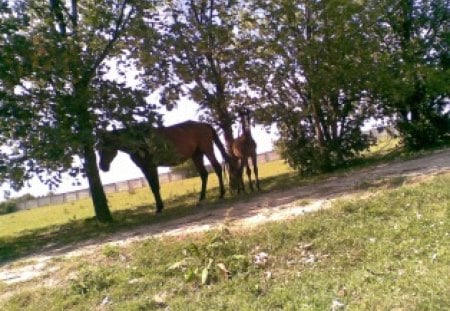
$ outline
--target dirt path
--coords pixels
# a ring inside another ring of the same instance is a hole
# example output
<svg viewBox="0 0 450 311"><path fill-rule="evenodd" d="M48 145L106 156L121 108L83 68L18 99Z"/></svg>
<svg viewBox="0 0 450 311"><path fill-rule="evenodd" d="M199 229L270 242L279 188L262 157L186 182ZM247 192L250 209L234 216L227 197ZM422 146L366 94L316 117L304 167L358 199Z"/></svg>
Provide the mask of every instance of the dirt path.
<svg viewBox="0 0 450 311"><path fill-rule="evenodd" d="M151 237L174 236L206 231L226 225L230 229L253 226L266 222L291 218L329 206L331 201L343 197L365 192L368 186L386 182L387 184L397 181L401 183L404 179L408 179L437 174L450 171L450 149L445 149L411 160L400 160L367 168L352 171L342 175L336 176L312 185L296 187L286 190L280 190L262 194L243 202L238 202L212 210L204 209L193 215L170 221L165 223L141 227L123 232L118 232L105 239L90 240L43 254L32 256L0 267L0 281L9 284L27 281L54 270L58 268L54 264L50 264L50 260L59 257L81 256L93 253L107 244L122 245ZM302 199L303 204L294 203Z"/></svg>

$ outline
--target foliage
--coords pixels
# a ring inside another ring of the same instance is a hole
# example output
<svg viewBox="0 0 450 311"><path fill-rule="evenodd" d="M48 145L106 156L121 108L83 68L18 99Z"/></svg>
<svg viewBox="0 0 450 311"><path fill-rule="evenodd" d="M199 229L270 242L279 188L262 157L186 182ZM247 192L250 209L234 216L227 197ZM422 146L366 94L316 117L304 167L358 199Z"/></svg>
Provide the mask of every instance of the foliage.
<svg viewBox="0 0 450 311"><path fill-rule="evenodd" d="M140 57L144 70L148 71L147 83L154 89L162 87L160 101L171 110L181 96L188 96L200 105L209 116L209 120L217 124L223 128L231 126L228 107L236 103L236 90L242 83L240 77L245 57L244 50L239 43L239 38L233 30L241 26L238 12L246 9L244 4L238 2L222 1L193 1L177 0L161 2L156 12L147 10L140 16L144 19L142 27L148 31L137 43L133 51ZM152 38L156 38L157 44L153 44ZM148 3L144 1L141 5L145 7ZM147 35L152 31L151 38ZM141 28L138 33L143 34Z"/></svg>
<svg viewBox="0 0 450 311"><path fill-rule="evenodd" d="M18 203L23 202L25 202L34 198L33 196L29 194L28 194L23 195L23 196L15 198L7 198L6 201L0 202L0 215L5 214L16 212L18 209Z"/></svg>
<svg viewBox="0 0 450 311"><path fill-rule="evenodd" d="M248 44L239 32L245 27L241 18L250 9L246 2L222 0L194 0L196 1L176 0L159 2L156 12L144 9L150 1L143 1L142 24L138 31L137 39L133 53L139 57L143 69L147 74L146 83L153 89L160 89L160 102L170 110L175 107L181 97L192 99L199 104L202 114L200 119L218 126L223 132L228 153L232 156L233 126L237 107L248 104L250 96L246 81L247 77L247 64L251 57ZM231 156L230 175L230 185L235 188L237 177L237 160Z"/></svg>
<svg viewBox="0 0 450 311"><path fill-rule="evenodd" d="M193 161L189 160L175 167L171 168L171 172L183 174L187 177L198 177L199 175L198 171Z"/></svg>
<svg viewBox="0 0 450 311"><path fill-rule="evenodd" d="M126 53L126 48L123 44L127 29L131 28L136 10L132 1L106 1L76 0L71 2L53 0L20 2L9 7L11 14L5 13L2 17L10 18L21 15L26 22L13 22L16 32L4 28L7 58L20 60L12 63L5 62L7 73L17 72L17 74L3 75L0 86L6 95L0 102L0 123L2 147L0 181L8 180L15 189L20 189L26 181L36 176L53 188L61 182L62 174L67 172L72 176L86 176L89 182L97 218L101 221L110 221L111 217L99 177L94 148L97 131L107 126L148 116L148 111L152 109L145 101L146 92L131 88L117 80L112 81L105 78L114 62L119 63L117 71L123 75L124 68L130 69L131 62L119 61ZM73 161L78 158L82 161Z"/></svg>
<svg viewBox="0 0 450 311"><path fill-rule="evenodd" d="M17 211L17 204L21 202L25 202L34 198L33 196L29 194L28 194L23 195L23 196L11 199L9 199L3 202L0 202L0 215L5 214L11 213Z"/></svg>
<svg viewBox="0 0 450 311"><path fill-rule="evenodd" d="M442 145L449 140L450 134L450 110L444 114L442 111L444 106L438 107L438 111L434 111L434 107L430 107L428 102L423 105L420 105L419 112L421 116L419 120L412 122L404 120L399 120L397 126L401 134L406 147L414 150L433 147Z"/></svg>
<svg viewBox="0 0 450 311"><path fill-rule="evenodd" d="M401 0L403 1L385 1L379 18L380 54L379 66L375 78L379 80L377 88L384 101L384 105L387 111L395 115L397 127L407 147L413 149L420 149L441 144L446 138L450 132L450 106L448 98L450 91L450 72L448 52L449 48L449 29L448 25L449 13L447 1L436 0L416 2L418 1Z"/></svg>
<svg viewBox="0 0 450 311"><path fill-rule="evenodd" d="M268 101L260 104L260 117L270 122L275 121L280 133L280 147L291 165L305 174L328 171L344 164L371 144L369 137L361 133L361 127L368 118L376 116L380 111L377 102L370 92L370 84L373 67L373 53L376 43L371 36L373 17L364 3L344 1L306 1L299 3L284 1L277 3L266 1L257 1L255 11L265 13L256 17L255 21L260 36L256 38L254 55L258 58L254 62L251 82Z"/></svg>

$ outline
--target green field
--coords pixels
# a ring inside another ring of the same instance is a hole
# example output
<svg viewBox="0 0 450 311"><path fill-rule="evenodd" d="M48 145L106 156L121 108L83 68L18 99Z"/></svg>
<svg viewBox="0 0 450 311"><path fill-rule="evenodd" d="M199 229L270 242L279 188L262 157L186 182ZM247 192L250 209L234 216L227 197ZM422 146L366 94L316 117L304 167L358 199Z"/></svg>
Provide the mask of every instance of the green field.
<svg viewBox="0 0 450 311"><path fill-rule="evenodd" d="M70 243L96 237L106 236L112 232L123 229L165 221L197 212L197 206L201 182L199 178L192 178L161 185L161 194L166 206L162 215L155 215L154 200L149 188L136 189L135 193L121 192L107 195L114 220L113 224L101 224L95 221L92 203L90 199L84 199L74 202L25 210L0 216L0 263L12 259L26 255L49 245L53 247L63 246ZM274 161L260 166L260 175L264 191L279 187L281 182L290 182L294 184L298 177L283 161ZM218 180L214 173L209 175L207 197L204 204L209 208L256 194L248 194L233 198L229 193L223 201L218 198Z"/></svg>
<svg viewBox="0 0 450 311"><path fill-rule="evenodd" d="M224 230L176 238L152 239L122 247L107 246L97 253L81 258L59 260L54 263L60 269L40 279L19 285L8 286L0 284L2 291L14 293L3 303L2 310L229 310L447 310L450 302L450 173L416 184L403 186L394 190L384 190L369 198L357 198L336 202L332 208L289 221L268 224L246 232ZM49 283L53 286L40 286Z"/></svg>
<svg viewBox="0 0 450 311"><path fill-rule="evenodd" d="M111 224L101 224L95 221L92 203L90 199L84 199L74 202L26 210L0 216L0 263L26 255L42 249L62 247L68 244L92 238L107 236L113 232L142 225L149 225L196 213L200 186L200 178L192 178L161 185L161 194L165 203L165 209L162 215L155 215L154 200L149 188L138 189L133 193L123 192L108 195L108 201L115 221ZM318 176L310 178L300 178L284 161L278 160L260 165L259 172L263 192L269 192L275 189L285 189L290 187L314 182L328 176ZM397 140L384 137L377 145L371 148L355 165L365 165L382 161L398 155ZM215 174L210 174L208 184L207 199L202 205L212 208L235 201L258 195L256 192L238 196L231 196L228 192L224 200L218 199L218 181Z"/></svg>
<svg viewBox="0 0 450 311"><path fill-rule="evenodd" d="M90 198L86 198L78 201L26 210L0 216L0 238L17 234L25 230L30 230L41 229L46 227L64 224L72 221L88 219L94 217L93 205ZM182 205L186 207L193 207L197 203L201 184L200 178L195 177L188 179L167 183L161 185L161 194L164 201L167 202L166 207L169 210L175 206ZM112 212L115 213L122 211L145 207L149 217L154 213L154 199L149 187L138 189L132 194L125 192L114 193L108 195L108 201ZM282 161L280 160L260 165L260 178L265 179L276 176L295 173ZM207 201L211 202L216 201L219 193L218 186L218 180L215 174L209 174L208 185ZM183 198L182 203L179 198Z"/></svg>

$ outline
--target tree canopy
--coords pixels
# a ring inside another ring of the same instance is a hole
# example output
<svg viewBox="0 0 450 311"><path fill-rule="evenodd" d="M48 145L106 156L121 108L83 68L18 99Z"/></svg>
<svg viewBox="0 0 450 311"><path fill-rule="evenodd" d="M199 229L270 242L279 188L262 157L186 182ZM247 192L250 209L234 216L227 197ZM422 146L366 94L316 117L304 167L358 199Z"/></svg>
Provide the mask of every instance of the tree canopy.
<svg viewBox="0 0 450 311"><path fill-rule="evenodd" d="M344 165L372 143L372 138L362 132L362 126L370 119L390 120L398 129L407 147L420 148L441 143L448 139L450 130L449 101L449 9L447 0L355 1L333 0L273 1L263 0L241 1L219 0L117 0L105 1L83 0L48 0L16 1L0 0L0 181L7 181L19 189L32 175L51 185L59 184L61 173L84 174L88 179L98 220L106 221L111 219L99 177L94 148L98 132L110 126L122 126L139 121L156 122L161 119L155 111L157 104L174 110L182 98L189 98L198 103L206 121L218 126L222 131L229 152L234 139L233 126L240 108L252 109L257 122L268 125L275 122L280 134L280 145L283 155L300 173L309 174L331 170ZM149 103L146 98L149 93L158 93L159 103ZM113 71L119 73L113 80L107 75ZM74 164L74 157L81 158L81 165ZM140 84L131 88L130 80Z"/></svg>
<svg viewBox="0 0 450 311"><path fill-rule="evenodd" d="M73 177L81 173L88 178L97 218L108 222L111 218L99 176L94 148L96 132L115 121L130 122L135 114L146 118L152 107L145 102L146 92L128 87L123 83L107 79L110 62L122 58L128 50L123 43L136 11L135 5L129 1L106 1L76 0L68 2L58 0L42 1L37 0L2 4L5 10L2 17L11 22L13 31L6 27L2 29L5 42L2 51L10 62L2 62L7 74L1 77L2 93L0 112L1 139L8 147L2 157L3 162L2 180L9 180L15 188L20 188L27 179L37 176L50 185L59 184L62 172L69 172ZM73 160L76 155L81 159L81 168Z"/></svg>

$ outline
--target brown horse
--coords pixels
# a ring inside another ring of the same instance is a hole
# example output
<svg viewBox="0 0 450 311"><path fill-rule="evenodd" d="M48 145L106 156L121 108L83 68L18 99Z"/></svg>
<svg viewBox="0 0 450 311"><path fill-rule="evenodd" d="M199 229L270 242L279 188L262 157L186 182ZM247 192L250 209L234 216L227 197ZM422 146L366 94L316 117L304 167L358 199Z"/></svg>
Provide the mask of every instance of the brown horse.
<svg viewBox="0 0 450 311"><path fill-rule="evenodd" d="M221 166L215 157L213 143L217 145L225 161L228 162L228 156L214 128L208 124L191 121L188 121L167 127L153 127L147 124L138 124L133 127L106 132L100 135L97 147L100 157L99 167L104 171L108 171L111 163L119 150L128 153L133 161L143 172L155 197L157 212L162 212L163 204L161 197L157 170L157 166L177 166L191 157L200 175L202 183L200 200L204 200L208 176L208 173L203 162L204 155L208 158L219 180L221 199L224 195L225 191L223 183Z"/></svg>
<svg viewBox="0 0 450 311"><path fill-rule="evenodd" d="M242 189L245 193L245 188L242 176L244 166L246 167L246 171L248 178L251 191L254 191L253 186L251 178L251 170L249 166L248 159L250 158L252 162L253 170L255 177L256 186L259 191L260 189L258 174L257 158L256 147L256 143L251 135L250 114L249 110L244 110L239 113L241 120L242 134L234 140L232 147L233 155L237 158L239 162L238 167L238 193Z"/></svg>

